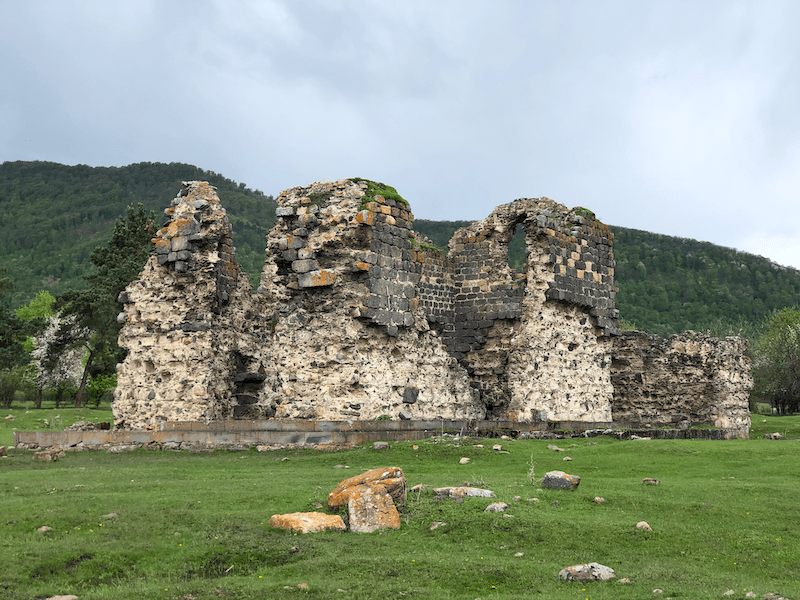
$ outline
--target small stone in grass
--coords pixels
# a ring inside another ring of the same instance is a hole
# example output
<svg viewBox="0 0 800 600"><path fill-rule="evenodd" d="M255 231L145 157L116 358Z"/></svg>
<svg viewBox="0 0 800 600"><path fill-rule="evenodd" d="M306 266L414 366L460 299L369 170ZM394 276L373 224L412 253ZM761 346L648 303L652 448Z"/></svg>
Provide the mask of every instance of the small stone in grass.
<svg viewBox="0 0 800 600"><path fill-rule="evenodd" d="M414 450L418 450L419 448L419 446L417 445L413 445L412 448Z"/></svg>
<svg viewBox="0 0 800 600"><path fill-rule="evenodd" d="M390 449L389 448L389 444L386 442L374 442L373 447L373 449L377 451Z"/></svg>
<svg viewBox="0 0 800 600"><path fill-rule="evenodd" d="M513 499L513 501L517 502L521 500L521 496L514 496Z"/></svg>
<svg viewBox="0 0 800 600"><path fill-rule="evenodd" d="M654 589L653 592L653 594L659 594L663 593L663 590L659 589Z"/></svg>
<svg viewBox="0 0 800 600"><path fill-rule="evenodd" d="M102 516L100 517L103 519L117 518L119 515L116 513L112 512Z"/></svg>
<svg viewBox="0 0 800 600"><path fill-rule="evenodd" d="M52 530L52 528L48 526L41 526L36 530L43 533Z"/></svg>
<svg viewBox="0 0 800 600"><path fill-rule="evenodd" d="M567 456L562 459L564 461L572 461L573 459L571 457Z"/></svg>
<svg viewBox="0 0 800 600"><path fill-rule="evenodd" d="M439 527L446 525L446 522L433 522L430 527L430 530L434 530L438 528Z"/></svg>
<svg viewBox="0 0 800 600"><path fill-rule="evenodd" d="M735 594L735 591L731 589L730 589L723 593L724 596L731 596Z"/></svg>
<svg viewBox="0 0 800 600"><path fill-rule="evenodd" d="M508 507L507 503L501 502L494 502L487 506L484 512L501 512L505 511Z"/></svg>
<svg viewBox="0 0 800 600"><path fill-rule="evenodd" d="M492 446L492 448L493 450L498 451L502 450L502 445L498 444L496 444Z"/></svg>
<svg viewBox="0 0 800 600"><path fill-rule="evenodd" d="M619 583L625 584L629 584L630 582L629 578L621 578L619 581Z"/></svg>
<svg viewBox="0 0 800 600"><path fill-rule="evenodd" d="M636 528L644 529L648 531L652 531L652 529L650 525L645 521L641 521L636 524Z"/></svg>
<svg viewBox="0 0 800 600"><path fill-rule="evenodd" d="M657 479L646 477L648 478L643 478L641 481L642 484L649 485L659 485L660 481Z"/></svg>
<svg viewBox="0 0 800 600"><path fill-rule="evenodd" d="M607 501L606 499L602 497L596 496L595 498L594 496L593 502L598 503L602 503Z"/></svg>
<svg viewBox="0 0 800 600"><path fill-rule="evenodd" d="M308 584L306 583L301 583L297 585L299 586L297 587L304 589L308 588Z"/></svg>
<svg viewBox="0 0 800 600"><path fill-rule="evenodd" d="M459 462L461 464L468 464L470 461L471 460L467 457L462 457Z"/></svg>

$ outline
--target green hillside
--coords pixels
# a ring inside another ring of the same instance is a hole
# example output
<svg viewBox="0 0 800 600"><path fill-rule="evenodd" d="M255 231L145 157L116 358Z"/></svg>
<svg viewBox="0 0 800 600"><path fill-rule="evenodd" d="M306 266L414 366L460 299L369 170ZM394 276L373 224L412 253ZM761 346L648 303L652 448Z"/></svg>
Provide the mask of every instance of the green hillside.
<svg viewBox="0 0 800 600"><path fill-rule="evenodd" d="M216 186L233 224L238 260L255 285L263 263L265 236L275 219L275 199L212 172L187 164L140 163L123 167L68 166L47 162L8 162L0 164L0 258L16 284L10 300L14 307L27 303L43 287L54 294L84 285L82 277L91 267L89 256L93 248L109 239L114 221L123 214L127 205L139 202L160 214L176 195L183 180L204 179ZM615 237L617 304L622 318L637 328L664 336L690 329L725 335L732 328L752 334L752 326L759 325L772 310L800 304L800 271L774 264L767 259L709 243L612 226ZM453 232L471 222L418 220L414 227L444 251ZM525 259L524 235L519 230L508 249L510 266L521 269Z"/></svg>
<svg viewBox="0 0 800 600"><path fill-rule="evenodd" d="M109 240L115 219L124 214L126 205L140 203L160 214L177 194L184 180L205 180L215 185L224 201L234 228L239 261L248 273L257 274L263 264L264 238L275 217L275 203L272 197L250 189L219 174L186 164L140 163L122 167L90 167L85 165L69 166L47 162L18 162L0 163L0 256L15 284L11 297L12 306L24 305L42 288L48 289L53 295L84 284L82 277L92 267L89 258L91 251L98 245Z"/></svg>

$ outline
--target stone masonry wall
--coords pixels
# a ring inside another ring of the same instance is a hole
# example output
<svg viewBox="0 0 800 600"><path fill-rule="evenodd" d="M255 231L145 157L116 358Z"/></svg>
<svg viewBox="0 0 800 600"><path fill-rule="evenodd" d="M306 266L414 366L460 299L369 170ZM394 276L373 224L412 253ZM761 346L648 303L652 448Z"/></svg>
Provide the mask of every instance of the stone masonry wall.
<svg viewBox="0 0 800 600"><path fill-rule="evenodd" d="M379 196L365 197L367 182L345 180L334 183L325 182L284 191L278 199L278 222L267 237L267 261L259 288L275 326L268 351L275 362L278 385L272 397L278 418L373 419L385 415L394 419L456 418L481 419L486 413L464 370L447 351L438 332L430 328L417 296L424 253L415 250L410 227L413 217L405 204Z"/></svg>
<svg viewBox="0 0 800 600"><path fill-rule="evenodd" d="M730 341L684 339L664 345L651 338L619 333L615 304L613 236L586 208L569 209L547 198L522 199L497 207L490 216L455 233L446 256L413 228L413 216L405 200L381 197L366 180L349 179L287 189L278 197L277 220L266 239L266 259L257 295L236 263L229 222L213 188L204 182L187 182L166 213L169 219L157 235L147 267L119 298L124 304L120 342L129 354L118 370L119 380L114 406L117 429L157 429L176 421L208 423L231 420L299 419L364 421L379 418L410 420L581 421L609 426L612 422L635 421L639 425L686 420L744 431L750 382L743 348ZM508 264L508 246L518 225L524 228L527 256L524 272L514 272Z"/></svg>
<svg viewBox="0 0 800 600"><path fill-rule="evenodd" d="M587 420L601 422L611 421L610 336L618 331L613 274L612 234L587 209L569 209L549 199L523 199L497 207L489 217L455 233L450 243L455 295L455 324L453 333L445 341L468 371L492 418L518 420ZM508 246L518 224L525 230L527 256L525 273L514 273L508 264Z"/></svg>
<svg viewBox="0 0 800 600"><path fill-rule="evenodd" d="M746 340L730 336L723 340L690 332L665 339L638 331L625 331L615 340L612 368L612 379L614 390L612 409L615 423L635 427L640 425L689 427L695 425L707 425L735 431L743 437L747 436L750 427L749 392L753 385L749 359L746 355Z"/></svg>
<svg viewBox="0 0 800 600"><path fill-rule="evenodd" d="M230 223L212 187L204 182L188 182L165 212L169 219L153 241L153 251L139 279L130 284L120 298L125 307L118 319L125 322L118 343L129 352L127 358L118 368L118 385L113 408L116 427L135 429L153 429L168 421L214 421L232 418L238 401L237 390L247 378L264 380L266 369L261 363L259 348L264 342L266 325L254 317L261 312L258 299L253 297L248 279L235 262ZM271 416L263 411L253 415L262 418Z"/></svg>

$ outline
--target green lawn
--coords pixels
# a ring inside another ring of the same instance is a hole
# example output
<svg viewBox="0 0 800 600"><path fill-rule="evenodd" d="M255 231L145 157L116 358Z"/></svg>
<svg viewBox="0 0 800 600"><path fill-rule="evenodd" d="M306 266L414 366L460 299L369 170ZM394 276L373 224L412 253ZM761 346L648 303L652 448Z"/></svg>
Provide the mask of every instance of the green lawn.
<svg viewBox="0 0 800 600"><path fill-rule="evenodd" d="M0 526L0 598L25 599L72 593L81 599L336 598L500 598L631 599L652 598L654 588L663 590L662 598L744 598L748 591L800 598L797 568L800 559L800 465L797 442L756 439L723 441L622 441L600 438L557 441L566 453L548 451L546 441L501 441L507 455L490 450L500 440L434 441L392 443L389 451L377 452L367 446L334 453L311 451L193 453L143 450L121 454L98 452L71 453L56 463L35 463L30 452L14 451L0 462L0 500L4 511ZM430 487L471 483L492 489L510 508L504 513L485 513L488 499L436 500L430 492L409 495L400 530L369 534L343 532L297 535L267 526L271 514L313 510L341 480L373 467L402 466L411 486L421 482ZM610 566L632 582L570 583L556 579L560 568L591 560ZM577 491L542 491L527 479L532 461L538 481L547 470L563 470L583 477ZM799 432L800 417L754 417L754 437L773 431ZM643 477L659 478L659 486L641 485ZM652 533L634 527L642 519L653 527ZM601 505L590 501L595 495L608 499ZM44 524L53 529L43 534L36 529ZM463 455L472 459L466 466L458 463ZM431 531L434 521L448 523Z"/></svg>

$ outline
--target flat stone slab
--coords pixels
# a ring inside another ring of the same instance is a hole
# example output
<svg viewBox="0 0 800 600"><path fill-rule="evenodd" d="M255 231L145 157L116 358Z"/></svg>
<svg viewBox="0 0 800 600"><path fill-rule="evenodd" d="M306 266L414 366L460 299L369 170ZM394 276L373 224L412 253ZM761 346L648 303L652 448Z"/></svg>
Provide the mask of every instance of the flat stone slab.
<svg viewBox="0 0 800 600"><path fill-rule="evenodd" d="M471 487L442 487L433 489L434 493L438 495L454 497L495 497L495 493L490 490Z"/></svg>
<svg viewBox="0 0 800 600"><path fill-rule="evenodd" d="M575 565L564 568L559 573L559 577L564 580L593 581L601 581L614 578L616 574L613 569L595 562Z"/></svg>
<svg viewBox="0 0 800 600"><path fill-rule="evenodd" d="M298 531L302 533L309 533L327 530L338 530L345 531L346 527L340 515L332 515L316 512L297 512L282 515L278 514L273 515L269 521L269 525L274 528L279 528Z"/></svg>
<svg viewBox="0 0 800 600"><path fill-rule="evenodd" d="M551 471L546 473L542 481L541 486L543 488L572 490L577 488L581 479L578 475L570 475L562 471Z"/></svg>

